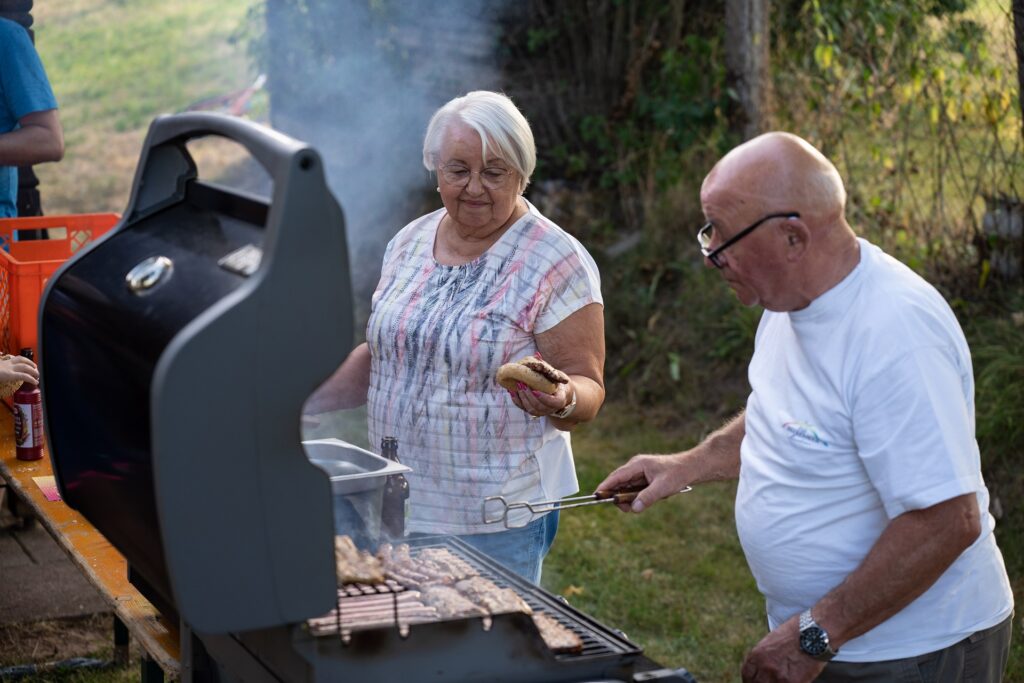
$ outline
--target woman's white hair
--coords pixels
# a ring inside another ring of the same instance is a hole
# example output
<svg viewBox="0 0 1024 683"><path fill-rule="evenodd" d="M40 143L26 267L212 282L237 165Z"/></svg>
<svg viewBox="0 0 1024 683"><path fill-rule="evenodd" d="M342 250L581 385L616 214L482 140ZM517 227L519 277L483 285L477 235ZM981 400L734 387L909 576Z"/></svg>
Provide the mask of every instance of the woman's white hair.
<svg viewBox="0 0 1024 683"><path fill-rule="evenodd" d="M459 121L473 128L479 134L482 144L483 160L486 164L489 146L493 148L492 153L510 165L519 174L519 192L526 189L536 165L536 149L532 131L526 118L506 95L489 91L474 91L451 100L435 112L428 125L423 143L423 164L430 171L436 171L441 162L440 153L444 137L453 122Z"/></svg>

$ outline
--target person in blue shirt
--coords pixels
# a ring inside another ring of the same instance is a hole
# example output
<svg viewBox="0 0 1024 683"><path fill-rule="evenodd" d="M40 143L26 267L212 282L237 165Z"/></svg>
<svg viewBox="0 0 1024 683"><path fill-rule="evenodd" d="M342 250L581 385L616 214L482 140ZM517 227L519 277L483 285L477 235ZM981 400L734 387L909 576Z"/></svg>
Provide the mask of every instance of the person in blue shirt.
<svg viewBox="0 0 1024 683"><path fill-rule="evenodd" d="M16 204L18 184L17 167L62 160L64 152L63 132L57 112L57 103L43 66L26 30L14 21L0 18L0 218L17 216Z"/></svg>

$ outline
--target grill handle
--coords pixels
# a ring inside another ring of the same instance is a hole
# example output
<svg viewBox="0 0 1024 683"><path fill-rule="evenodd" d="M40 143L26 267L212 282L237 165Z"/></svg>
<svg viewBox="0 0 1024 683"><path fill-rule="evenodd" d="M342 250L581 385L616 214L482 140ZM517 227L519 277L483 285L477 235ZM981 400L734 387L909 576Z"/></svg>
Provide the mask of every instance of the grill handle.
<svg viewBox="0 0 1024 683"><path fill-rule="evenodd" d="M194 161L186 148L186 143L190 140L216 135L240 144L265 170L273 182L276 201L282 180L286 178L298 158L299 168L308 169L319 161L316 152L303 143L271 129L248 120L217 113L185 113L159 116L151 123L133 184L133 193L126 213L129 223L142 218L183 199L187 183L199 175Z"/></svg>

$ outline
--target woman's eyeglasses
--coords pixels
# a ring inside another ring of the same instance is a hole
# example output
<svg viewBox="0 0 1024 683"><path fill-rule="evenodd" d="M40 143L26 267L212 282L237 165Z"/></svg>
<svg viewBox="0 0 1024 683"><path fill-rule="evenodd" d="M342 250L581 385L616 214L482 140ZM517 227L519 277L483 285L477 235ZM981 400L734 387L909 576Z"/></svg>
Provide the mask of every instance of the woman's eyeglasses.
<svg viewBox="0 0 1024 683"><path fill-rule="evenodd" d="M478 174L482 185L487 188L493 190L503 189L510 181L513 171L508 169L496 167L487 167L478 172L470 170L466 165L451 163L440 167L440 173L446 183L458 187L466 186L474 173Z"/></svg>

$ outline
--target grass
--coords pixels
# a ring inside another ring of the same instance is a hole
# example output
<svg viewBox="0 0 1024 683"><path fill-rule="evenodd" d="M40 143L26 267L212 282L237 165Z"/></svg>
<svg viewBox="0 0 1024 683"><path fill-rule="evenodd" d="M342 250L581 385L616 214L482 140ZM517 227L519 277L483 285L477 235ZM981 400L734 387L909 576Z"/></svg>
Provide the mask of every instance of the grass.
<svg viewBox="0 0 1024 683"><path fill-rule="evenodd" d="M976 381L977 431L987 483L997 511L1001 513L996 529L997 539L1003 553L1014 591L1019 616L1024 600L1024 504L1024 471L1021 467L1021 445L1024 441L1024 286L1018 285L1015 290L1003 294L1004 305L991 310L965 309L961 315L972 350ZM1006 681L1024 681L1024 640L1020 636L1024 623L1018 616Z"/></svg>
<svg viewBox="0 0 1024 683"><path fill-rule="evenodd" d="M75 659L89 659L110 665L113 658L112 615L97 615L90 617L38 622L29 624L9 624L0 626L0 668L63 662ZM132 643L130 656L134 665L118 669L111 666L100 669L52 669L40 671L39 675L18 679L29 681L60 681L70 683L127 683L138 679L139 655L137 644Z"/></svg>
<svg viewBox="0 0 1024 683"><path fill-rule="evenodd" d="M618 628L643 647L648 655L666 666L687 668L701 681L736 681L744 654L767 631L764 606L745 561L733 524L734 483L706 485L663 502L638 516L603 507L566 511L561 515L559 535L545 564L543 585L614 628ZM573 441L582 490L592 490L610 470L638 452L671 452L692 445L697 438L673 437L649 422L630 405L607 406L598 421L575 431Z"/></svg>
<svg viewBox="0 0 1024 683"><path fill-rule="evenodd" d="M140 148L150 121L157 115L177 112L202 99L235 91L250 85L253 80L245 44L235 38L244 30L246 14L258 0L178 0L169 3L156 0L45 0L34 5L36 43L60 105L67 150L63 162L37 166L46 213L121 212L125 207Z"/></svg>

